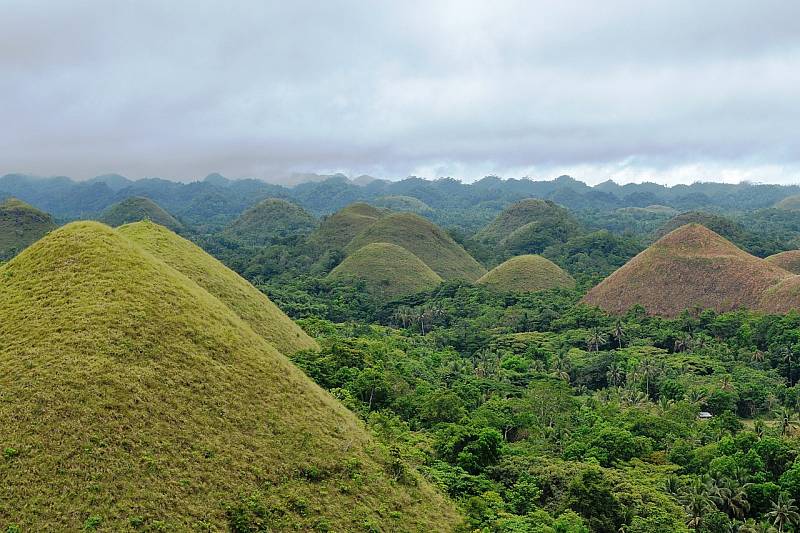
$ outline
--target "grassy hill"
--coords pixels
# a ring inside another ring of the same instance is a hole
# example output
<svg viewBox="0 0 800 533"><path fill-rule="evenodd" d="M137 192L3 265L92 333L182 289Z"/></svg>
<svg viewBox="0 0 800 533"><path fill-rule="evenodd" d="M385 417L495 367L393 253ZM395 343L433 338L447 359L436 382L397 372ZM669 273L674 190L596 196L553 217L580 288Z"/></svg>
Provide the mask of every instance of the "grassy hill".
<svg viewBox="0 0 800 533"><path fill-rule="evenodd" d="M758 309L770 313L786 313L792 310L800 310L800 275L791 275L772 287L768 288L764 293L759 302Z"/></svg>
<svg viewBox="0 0 800 533"><path fill-rule="evenodd" d="M401 195L389 195L378 197L374 200L375 205L387 208L393 211L402 211L413 212L419 214L431 213L433 210L428 204L414 197Z"/></svg>
<svg viewBox="0 0 800 533"><path fill-rule="evenodd" d="M414 473L416 483L393 481L388 473L390 458L369 437L355 416L312 382L219 299L118 232L97 223L73 223L49 234L0 269L0 374L4 379L0 403L0 477L3 481L0 515L6 524L18 524L21 531L135 531L304 530L451 531L458 518L451 504Z"/></svg>
<svg viewBox="0 0 800 533"><path fill-rule="evenodd" d="M39 210L16 198L9 198L0 203L0 261L9 259L56 227L50 215Z"/></svg>
<svg viewBox="0 0 800 533"><path fill-rule="evenodd" d="M765 260L789 272L796 274L800 274L800 250L791 250L768 256Z"/></svg>
<svg viewBox="0 0 800 533"><path fill-rule="evenodd" d="M664 215L674 215L678 214L677 210L671 207L662 205L655 204L644 207L626 207L617 209L617 213L624 213L634 215L651 215L655 214Z"/></svg>
<svg viewBox="0 0 800 533"><path fill-rule="evenodd" d="M789 273L764 260L748 254L721 236L699 224L688 224L671 232L639 254L590 291L583 300L614 313L621 313L638 304L642 305L650 314L674 316L689 308L698 307L726 311L741 307L757 308L764 290L788 277Z"/></svg>
<svg viewBox="0 0 800 533"><path fill-rule="evenodd" d="M113 227L144 220L149 220L155 223L168 228L174 231L178 231L182 229L182 224L170 214L153 201L144 197L131 197L110 206L100 215L99 220L104 223Z"/></svg>
<svg viewBox="0 0 800 533"><path fill-rule="evenodd" d="M268 198L245 211L222 232L225 237L248 244L261 246L283 241L288 238L308 235L316 228L317 222L315 218L298 205L282 199Z"/></svg>
<svg viewBox="0 0 800 533"><path fill-rule="evenodd" d="M475 235L475 240L489 246L499 246L509 253L518 255L542 252L548 246L564 242L580 233L580 225L567 209L548 200L526 199L510 206L502 212L488 225Z"/></svg>
<svg viewBox="0 0 800 533"><path fill-rule="evenodd" d="M778 209L795 211L793 210L800 210L800 195L793 195L785 198L776 203L774 207Z"/></svg>
<svg viewBox="0 0 800 533"><path fill-rule="evenodd" d="M312 339L261 292L236 273L194 244L163 227L148 221L144 221L119 227L118 231L158 258L185 275L226 304L258 333L284 354L289 355L299 350L318 348L317 343Z"/></svg>
<svg viewBox="0 0 800 533"><path fill-rule="evenodd" d="M330 216L322 220L317 230L313 232L309 238L309 243L323 250L343 250L354 237L387 213L366 203L353 203Z"/></svg>
<svg viewBox="0 0 800 533"><path fill-rule="evenodd" d="M509 292L531 292L560 287L570 288L575 286L575 281L570 275L548 259L537 255L525 255L512 258L499 265L480 278L477 282L498 291Z"/></svg>
<svg viewBox="0 0 800 533"><path fill-rule="evenodd" d="M463 279L474 281L487 271L457 243L440 228L426 219L411 213L393 213L377 220L356 236L347 246L346 250L349 254L371 243L391 243L402 247L414 254L444 279Z"/></svg>
<svg viewBox="0 0 800 533"><path fill-rule="evenodd" d="M417 293L435 288L443 279L416 256L404 248L394 244L380 242L368 244L352 253L327 276L329 280L344 280L351 279L364 281L367 291L374 295L391 299Z"/></svg>
<svg viewBox="0 0 800 533"><path fill-rule="evenodd" d="M723 216L699 211L692 211L679 214L669 220L658 229L655 234L656 239L660 238L680 227L689 224L699 224L709 229L727 239L735 242L741 241L744 235L744 230L735 222Z"/></svg>

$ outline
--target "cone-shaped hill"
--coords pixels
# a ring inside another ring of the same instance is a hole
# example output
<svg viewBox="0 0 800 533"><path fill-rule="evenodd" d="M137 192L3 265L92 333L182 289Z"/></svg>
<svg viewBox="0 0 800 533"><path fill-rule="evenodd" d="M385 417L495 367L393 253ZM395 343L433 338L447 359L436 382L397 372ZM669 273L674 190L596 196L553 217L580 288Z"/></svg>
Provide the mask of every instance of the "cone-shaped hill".
<svg viewBox="0 0 800 533"><path fill-rule="evenodd" d="M267 245L284 240L291 237L308 235L315 229L317 222L315 218L301 207L284 199L268 198L245 211L222 232L228 238L252 245Z"/></svg>
<svg viewBox="0 0 800 533"><path fill-rule="evenodd" d="M475 235L475 239L487 245L498 245L514 253L539 253L549 245L564 242L580 233L580 225L567 209L548 200L526 199L511 205L497 216L492 222Z"/></svg>
<svg viewBox="0 0 800 533"><path fill-rule="evenodd" d="M743 238L744 232L743 228L733 221L723 216L711 213L700 211L689 211L677 215L673 217L656 230L655 234L656 240L679 228L688 224L699 224L718 234L726 239L733 241L739 241Z"/></svg>
<svg viewBox="0 0 800 533"><path fill-rule="evenodd" d="M387 457L373 445L358 419L311 381L216 297L118 232L98 223L74 223L53 232L0 268L0 377L0 438L6 451L0 467L3 490L0 513L5 523L17 523L22 531L81 531L89 516L104 531L128 531L134 528L181 531L200 530L281 530L313 530L323 523L332 531L356 531L370 523L391 531L453 530L457 518L453 507L420 477L417 484L395 482L388 477Z"/></svg>
<svg viewBox="0 0 800 533"><path fill-rule="evenodd" d="M791 275L784 270L747 253L716 233L698 224L688 224L671 232L639 254L595 287L585 296L584 301L614 313L621 313L640 303L651 315L676 316L686 309L696 307L713 309L722 312L742 307L757 308L764 290Z"/></svg>
<svg viewBox="0 0 800 533"><path fill-rule="evenodd" d="M375 205L387 208L393 211L406 211L420 214L433 212L433 209L426 203L414 197L401 195L390 195L376 198L374 201Z"/></svg>
<svg viewBox="0 0 800 533"><path fill-rule="evenodd" d="M800 195L794 195L785 198L776 203L774 207L777 209L796 211L794 210L800 210Z"/></svg>
<svg viewBox="0 0 800 533"><path fill-rule="evenodd" d="M160 226L149 221L143 221L119 227L118 231L170 266L182 273L226 304L238 315L257 333L261 335L282 353L289 355L299 350L320 348L316 342L311 338L276 306L261 292L244 279L193 243Z"/></svg>
<svg viewBox="0 0 800 533"><path fill-rule="evenodd" d="M343 250L354 237L387 213L366 203L354 203L340 210L321 221L320 225L309 238L309 242L323 250Z"/></svg>
<svg viewBox="0 0 800 533"><path fill-rule="evenodd" d="M555 288L571 288L575 286L575 279L557 265L546 258L536 255L522 255L510 259L499 265L480 278L476 283L485 285L494 290L505 292L533 292Z"/></svg>
<svg viewBox="0 0 800 533"><path fill-rule="evenodd" d="M794 274L800 274L800 250L790 250L769 256L765 260Z"/></svg>
<svg viewBox="0 0 800 533"><path fill-rule="evenodd" d="M364 281L366 290L372 294L384 298L398 298L432 289L442 282L442 278L438 275L414 254L398 245L380 242L368 244L352 253L327 276L331 280L357 280Z"/></svg>
<svg viewBox="0 0 800 533"><path fill-rule="evenodd" d="M475 281L487 271L443 230L428 220L411 213L393 213L379 219L356 236L347 246L346 251L350 254L371 243L391 243L402 247L418 257L443 279L461 279Z"/></svg>
<svg viewBox="0 0 800 533"><path fill-rule="evenodd" d="M56 227L50 215L37 209L22 201L15 198L9 198L0 203L0 261L8 259L28 246Z"/></svg>
<svg viewBox="0 0 800 533"><path fill-rule="evenodd" d="M763 311L770 313L777 313L782 314L794 310L800 309L800 275L792 275L765 291L760 301L758 308Z"/></svg>
<svg viewBox="0 0 800 533"><path fill-rule="evenodd" d="M182 229L182 224L170 214L153 201L144 197L130 197L110 206L101 213L99 220L108 225L114 227L143 220L149 220L155 223L168 228L174 231L178 231Z"/></svg>

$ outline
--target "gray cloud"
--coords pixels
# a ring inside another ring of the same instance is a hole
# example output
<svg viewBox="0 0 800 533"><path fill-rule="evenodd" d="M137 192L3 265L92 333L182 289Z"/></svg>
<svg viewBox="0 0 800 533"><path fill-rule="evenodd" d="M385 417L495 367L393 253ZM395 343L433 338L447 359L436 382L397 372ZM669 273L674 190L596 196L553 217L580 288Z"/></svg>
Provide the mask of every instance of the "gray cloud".
<svg viewBox="0 0 800 533"><path fill-rule="evenodd" d="M111 171L136 177L156 175L188 180L216 170L232 176L274 176L297 171L368 173L389 177L449 175L473 180L485 174L545 177L567 173L595 182L611 177L622 181L652 179L670 182L711 179L795 182L800 178L800 141L795 133L800 120L800 35L796 30L800 4L786 1L555 2L543 1L264 1L212 2L7 0L0 5L0 170L85 177Z"/></svg>

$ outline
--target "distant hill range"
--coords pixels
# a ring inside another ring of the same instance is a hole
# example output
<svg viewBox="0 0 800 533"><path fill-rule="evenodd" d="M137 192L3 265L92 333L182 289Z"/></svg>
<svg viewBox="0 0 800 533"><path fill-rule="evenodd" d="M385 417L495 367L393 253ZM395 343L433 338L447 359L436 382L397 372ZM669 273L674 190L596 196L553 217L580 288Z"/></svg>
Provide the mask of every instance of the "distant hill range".
<svg viewBox="0 0 800 533"><path fill-rule="evenodd" d="M365 201L420 213L432 210L430 218L441 225L445 220L436 218L440 210L461 210L464 215L481 216L487 221L512 203L528 198L546 199L573 210L636 208L666 212L673 209L681 212L695 210L743 210L792 207L794 200L781 203L786 198L800 195L800 187L758 184L698 183L669 187L652 183L618 185L610 181L591 186L567 176L545 181L525 179L502 179L491 176L468 185L452 178L433 180L410 177L396 182L362 176L352 179L340 174L330 175L303 174L278 184L256 179L229 179L217 173L187 184L159 178L132 180L116 174L103 175L89 180L78 181L65 177L37 177L19 174L0 176L0 195L13 196L65 220L97 217L105 208L128 197L139 196L149 198L177 218L191 224L215 221L223 226L260 200L268 198L289 199L316 216L330 214L354 202Z"/></svg>

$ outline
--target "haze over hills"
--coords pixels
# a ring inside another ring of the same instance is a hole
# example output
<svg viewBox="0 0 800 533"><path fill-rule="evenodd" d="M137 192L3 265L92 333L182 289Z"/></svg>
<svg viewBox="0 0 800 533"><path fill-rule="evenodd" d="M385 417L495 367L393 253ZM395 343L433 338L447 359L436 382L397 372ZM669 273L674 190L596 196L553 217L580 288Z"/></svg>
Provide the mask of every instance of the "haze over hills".
<svg viewBox="0 0 800 533"><path fill-rule="evenodd" d="M0 202L0 261L8 259L34 242L56 227L55 223L50 215L33 207L22 201L15 198L8 198Z"/></svg>
<svg viewBox="0 0 800 533"><path fill-rule="evenodd" d="M395 244L378 242L365 245L349 255L327 275L328 280L355 280L364 282L366 291L381 298L395 298L409 295L432 289L442 282L442 278L414 254L404 248Z"/></svg>
<svg viewBox="0 0 800 533"><path fill-rule="evenodd" d="M378 219L355 236L346 247L346 251L351 254L370 243L384 242L399 245L414 254L444 279L462 279L474 281L487 271L444 231L426 219L411 213L393 213Z"/></svg>
<svg viewBox="0 0 800 533"><path fill-rule="evenodd" d="M161 226L149 221L145 221L121 226L117 231L162 261L188 277L227 305L249 325L254 331L262 336L283 354L290 355L299 350L319 348L318 344L293 322L262 293L245 280L196 245Z"/></svg>
<svg viewBox="0 0 800 533"><path fill-rule="evenodd" d="M548 259L537 255L524 255L514 257L497 266L477 280L477 284L485 285L497 291L510 292L535 292L555 288L571 288L575 286L575 280L570 275Z"/></svg>
<svg viewBox="0 0 800 533"><path fill-rule="evenodd" d="M99 218L99 221L113 227L144 220L149 220L157 224L168 228L174 231L178 231L182 229L182 224L176 219L152 200L144 197L130 197L109 207L102 212Z"/></svg>
<svg viewBox="0 0 800 533"><path fill-rule="evenodd" d="M88 524L111 532L133 528L214 529L268 526L275 529L312 529L322 523L335 530L353 530L368 524L399 531L450 530L458 519L453 506L420 477L412 483L393 481L386 472L389 458L374 445L355 416L308 379L232 310L193 281L114 230L97 223L74 223L55 231L0 268L0 363L5 401L0 402L0 425L5 455L0 467L4 488L0 515L25 531L80 530ZM356 488L355 475L370 480Z"/></svg>
<svg viewBox="0 0 800 533"><path fill-rule="evenodd" d="M687 224L667 234L627 263L587 293L583 300L613 313L623 313L635 305L642 305L649 314L668 316L675 316L687 309L707 308L722 312L742 307L757 308L765 290L790 276L788 272L766 261L750 255L719 235L699 224Z"/></svg>

